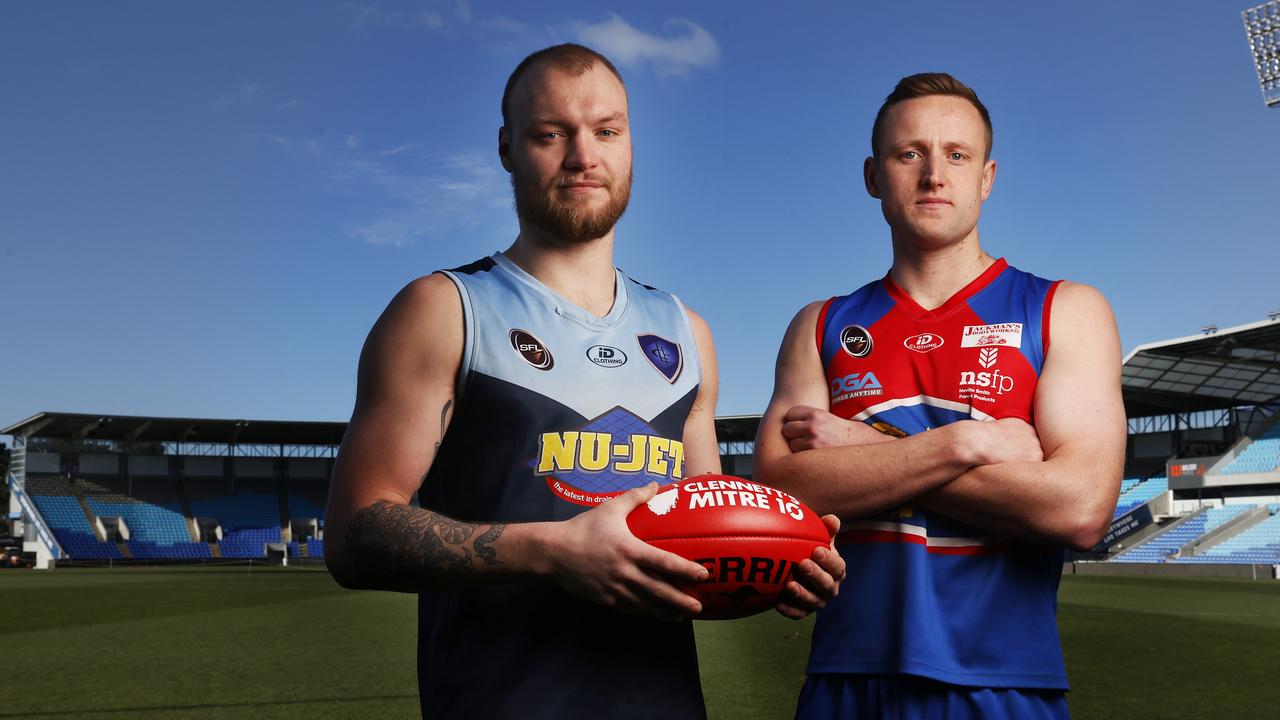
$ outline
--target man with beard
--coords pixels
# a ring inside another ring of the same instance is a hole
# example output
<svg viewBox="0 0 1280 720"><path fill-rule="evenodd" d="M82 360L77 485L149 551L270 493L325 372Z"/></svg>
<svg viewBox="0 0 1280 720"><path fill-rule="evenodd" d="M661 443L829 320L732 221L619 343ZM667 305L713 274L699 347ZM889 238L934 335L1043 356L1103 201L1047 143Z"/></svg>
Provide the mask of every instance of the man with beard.
<svg viewBox="0 0 1280 720"><path fill-rule="evenodd" d="M361 357L355 410L336 462L328 507L326 563L343 586L419 592L419 685L423 717L704 717L691 622L701 604L678 588L707 578L706 568L635 539L625 524L627 513L653 496L658 483L720 470L715 432L716 366L709 328L673 296L630 279L612 266L614 226L628 203L632 163L626 93L617 70L601 55L578 45L561 45L532 54L514 70L504 93L497 151L512 179L520 232L511 248L463 267L417 279L398 294L371 331ZM834 597L844 564L835 553L820 548L804 563L778 611L798 618Z"/></svg>
<svg viewBox="0 0 1280 720"><path fill-rule="evenodd" d="M990 117L974 91L946 73L927 73L904 78L886 99L874 122L863 178L890 227L894 263L886 276L844 296L810 304L795 317L779 350L774 396L762 420L755 450L756 479L787 489L821 512L836 512L845 522L838 544L854 587L822 611L815 627L806 684L796 711L801 718L1055 718L1067 716L1067 680L1056 626L1056 596L1065 546L1087 551L1109 527L1119 488L1127 434L1120 385L1120 347L1115 322L1104 296L1087 285L1038 278L986 253L979 243L977 223L996 176Z"/></svg>

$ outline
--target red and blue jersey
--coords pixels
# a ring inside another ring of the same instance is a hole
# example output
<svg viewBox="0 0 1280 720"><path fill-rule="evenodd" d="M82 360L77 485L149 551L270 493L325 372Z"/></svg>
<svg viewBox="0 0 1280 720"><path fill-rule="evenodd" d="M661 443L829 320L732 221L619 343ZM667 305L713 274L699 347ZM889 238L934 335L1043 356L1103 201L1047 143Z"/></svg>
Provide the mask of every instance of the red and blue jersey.
<svg viewBox="0 0 1280 720"><path fill-rule="evenodd" d="M1056 624L1056 595L1063 557L1061 549L998 537L935 512L908 505L874 518L845 522L837 542L849 574L836 601L819 614L808 669L810 673L910 674L968 686L1067 689L1067 684ZM940 307L926 311L888 277L826 303L817 321L817 341L830 388L830 412L902 438L956 421L1019 418L1033 424L1033 398L1049 342L1049 310L1057 284L1012 268L1001 258Z"/></svg>

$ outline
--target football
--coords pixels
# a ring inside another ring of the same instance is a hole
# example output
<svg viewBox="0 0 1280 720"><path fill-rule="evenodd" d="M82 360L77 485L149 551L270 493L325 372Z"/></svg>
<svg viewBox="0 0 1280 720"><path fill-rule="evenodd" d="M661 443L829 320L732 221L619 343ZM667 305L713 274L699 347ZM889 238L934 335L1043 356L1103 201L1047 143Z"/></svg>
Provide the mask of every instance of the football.
<svg viewBox="0 0 1280 720"><path fill-rule="evenodd" d="M818 515L795 497L777 489L737 477L718 475L701 475L661 487L653 499L629 513L628 524L633 534L650 544L704 565L711 574L707 581L684 589L704 604L698 619L729 619L747 616L772 608L791 577L794 565L810 557L815 547L828 545L832 537Z"/></svg>

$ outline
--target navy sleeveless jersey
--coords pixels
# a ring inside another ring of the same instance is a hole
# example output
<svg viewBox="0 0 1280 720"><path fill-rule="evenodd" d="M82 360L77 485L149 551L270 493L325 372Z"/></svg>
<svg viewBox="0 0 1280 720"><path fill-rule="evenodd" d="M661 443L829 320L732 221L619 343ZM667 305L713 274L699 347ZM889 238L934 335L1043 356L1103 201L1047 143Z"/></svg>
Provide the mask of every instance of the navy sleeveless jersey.
<svg viewBox="0 0 1280 720"><path fill-rule="evenodd" d="M675 296L638 283L617 272L614 306L606 317L598 318L555 293L499 253L445 274L456 284L464 310L466 337L453 418L419 494L421 506L462 521L503 523L566 520L628 489L683 477L683 427L700 383L700 367L689 317ZM691 626L623 615L575 598L550 581L526 581L419 595L419 684L424 718L705 717Z"/></svg>
<svg viewBox="0 0 1280 720"><path fill-rule="evenodd" d="M1063 558L1061 549L1000 538L921 507L906 506L872 519L846 522L836 543L849 571L837 600L819 614L808 669L812 673L912 674L958 685L1018 688L1067 689L1067 683L1056 623L1056 596ZM902 438L959 420L1015 417L1033 423L1032 402L1049 342L1049 307L1057 284L1009 267L1002 258L940 307L926 311L887 277L825 304L817 323L817 339L829 387L832 413L862 422Z"/></svg>

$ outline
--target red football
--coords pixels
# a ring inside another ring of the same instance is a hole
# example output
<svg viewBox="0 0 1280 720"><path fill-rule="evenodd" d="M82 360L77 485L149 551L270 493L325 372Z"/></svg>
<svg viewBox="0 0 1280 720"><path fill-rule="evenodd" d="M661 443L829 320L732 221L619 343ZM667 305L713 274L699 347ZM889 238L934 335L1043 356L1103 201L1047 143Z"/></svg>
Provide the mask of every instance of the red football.
<svg viewBox="0 0 1280 720"><path fill-rule="evenodd" d="M650 544L704 565L711 575L707 581L685 589L704 604L698 619L727 619L747 616L772 608L792 575L793 565L809 558L816 547L828 545L831 538L819 515L790 494L756 482L725 475L700 475L661 487L654 498L629 513L628 524L633 534Z"/></svg>

